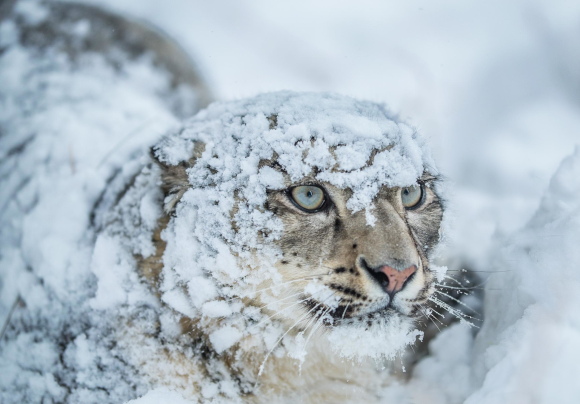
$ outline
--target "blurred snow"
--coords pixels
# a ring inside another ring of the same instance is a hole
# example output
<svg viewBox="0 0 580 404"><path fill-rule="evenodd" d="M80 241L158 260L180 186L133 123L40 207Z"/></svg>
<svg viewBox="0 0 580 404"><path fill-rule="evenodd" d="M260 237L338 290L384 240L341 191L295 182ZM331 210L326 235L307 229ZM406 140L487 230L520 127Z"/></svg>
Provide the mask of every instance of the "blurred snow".
<svg viewBox="0 0 580 404"><path fill-rule="evenodd" d="M260 0L245 2L189 0L144 1L140 0L105 0L98 3L157 24L186 48L205 72L219 99L237 98L280 89L328 91L385 102L429 136L435 149L438 165L451 181L453 217L446 254L473 269L491 272L486 287L485 323L477 338L459 324L446 330L433 341L431 355L418 364L408 386L394 386L384 397L408 398L420 403L479 403L576 402L579 395L576 377L580 352L580 320L577 315L579 288L577 271L580 230L579 152L574 150L580 139L580 2L571 0L543 1L409 1L403 2L330 0L279 2ZM50 256L52 261L33 256L50 274L50 266L64 262L57 243L83 227L68 229L29 250ZM154 390L134 403L182 400L166 390ZM70 347L80 362L91 360L84 354L82 337ZM44 205L57 217L75 212L61 212L56 199ZM3 257L11 268L20 268L22 259L16 255ZM16 290L2 296L3 308L10 306ZM70 167L69 151L63 149L60 165ZM24 188L18 198L24 205L33 199ZM20 79L3 77L3 90ZM51 350L38 344L38 355L49 355ZM70 149L92 147L71 140ZM95 164L108 150L94 150ZM127 131L133 130L137 121L126 118ZM50 379L36 381L57 389ZM6 41L11 32L2 31L0 39ZM37 230L32 216L29 231ZM30 243L44 238L39 233ZM65 281L46 277L49 282ZM63 110L64 124L69 121Z"/></svg>
<svg viewBox="0 0 580 404"><path fill-rule="evenodd" d="M305 0L272 3L266 0L247 2L188 0L170 0L162 2L134 0L101 0L101 4L155 23L185 47L205 71L219 99L232 99L275 90L331 91L360 98L386 102L394 111L411 120L432 142L439 166L455 184L454 190L457 194L456 233L460 234L458 249L465 252L464 260L480 262L494 232L510 232L523 225L537 207L539 199L562 158L571 152L580 139L580 14L580 3L573 0L458 1L450 0L439 1L413 0L404 2L327 0L313 2Z"/></svg>

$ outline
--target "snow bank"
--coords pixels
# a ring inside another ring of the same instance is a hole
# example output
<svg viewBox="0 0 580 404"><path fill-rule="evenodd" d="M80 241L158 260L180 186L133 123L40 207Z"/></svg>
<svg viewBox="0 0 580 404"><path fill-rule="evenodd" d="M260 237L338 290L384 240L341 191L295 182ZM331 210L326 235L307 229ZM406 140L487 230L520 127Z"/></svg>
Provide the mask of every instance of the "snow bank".
<svg viewBox="0 0 580 404"><path fill-rule="evenodd" d="M485 310L486 318L483 326L475 341L475 377L484 384L465 402L470 403L494 403L501 402L576 403L580 394L578 382L578 359L580 355L580 273L578 269L580 260L580 147L576 147L575 152L563 161L553 177L537 211L528 224L520 231L497 242L493 270L501 271L491 277L486 287Z"/></svg>

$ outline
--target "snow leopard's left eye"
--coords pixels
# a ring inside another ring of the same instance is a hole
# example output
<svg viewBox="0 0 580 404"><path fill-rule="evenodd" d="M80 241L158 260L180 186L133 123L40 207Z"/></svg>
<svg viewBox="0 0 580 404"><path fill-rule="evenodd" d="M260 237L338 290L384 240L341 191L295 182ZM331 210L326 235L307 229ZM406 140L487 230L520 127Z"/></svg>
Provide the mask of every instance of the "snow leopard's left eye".
<svg viewBox="0 0 580 404"><path fill-rule="evenodd" d="M424 192L423 185L419 184L420 185L415 185L407 187L401 188L401 198L403 206L407 209L414 209L420 206L423 201Z"/></svg>
<svg viewBox="0 0 580 404"><path fill-rule="evenodd" d="M309 212L316 212L324 206L325 202L325 193L320 187L308 185L303 186L299 186L295 187L290 190L290 198L294 204L302 210Z"/></svg>

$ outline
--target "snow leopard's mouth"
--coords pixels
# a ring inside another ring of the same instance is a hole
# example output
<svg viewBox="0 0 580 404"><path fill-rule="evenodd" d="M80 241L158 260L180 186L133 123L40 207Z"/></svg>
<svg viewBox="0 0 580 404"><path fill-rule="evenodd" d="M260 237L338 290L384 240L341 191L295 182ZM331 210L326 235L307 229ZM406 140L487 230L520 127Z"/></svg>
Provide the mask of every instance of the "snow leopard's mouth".
<svg viewBox="0 0 580 404"><path fill-rule="evenodd" d="M391 303L392 301L388 300L381 306L373 310L364 310L362 302L347 301L339 303L336 307L331 307L312 298L304 300L303 304L305 305L315 322L328 327L338 326L359 325L364 325L371 326L375 321L386 320L394 316L404 316L413 317L413 315L408 315L395 308Z"/></svg>

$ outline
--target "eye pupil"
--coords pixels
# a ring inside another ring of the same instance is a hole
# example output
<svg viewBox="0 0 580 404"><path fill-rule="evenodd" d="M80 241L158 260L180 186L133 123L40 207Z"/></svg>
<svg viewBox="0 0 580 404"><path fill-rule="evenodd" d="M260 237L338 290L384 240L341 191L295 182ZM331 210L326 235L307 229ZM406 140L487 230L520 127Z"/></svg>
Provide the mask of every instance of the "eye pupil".
<svg viewBox="0 0 580 404"><path fill-rule="evenodd" d="M306 197L310 197L309 198L313 196L313 195L312 191L308 191L306 195L308 196Z"/></svg>

